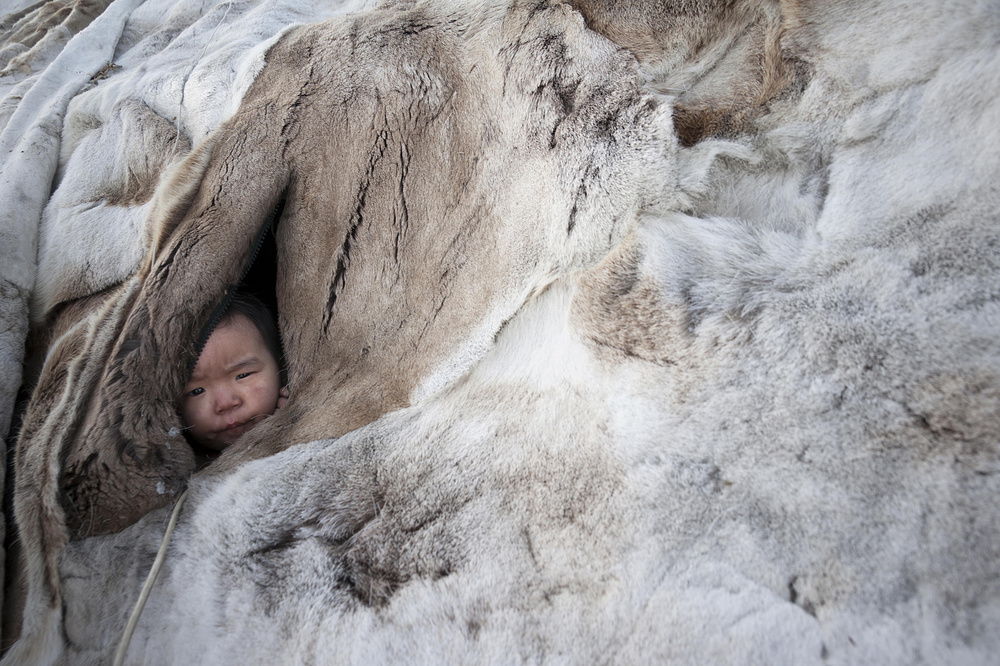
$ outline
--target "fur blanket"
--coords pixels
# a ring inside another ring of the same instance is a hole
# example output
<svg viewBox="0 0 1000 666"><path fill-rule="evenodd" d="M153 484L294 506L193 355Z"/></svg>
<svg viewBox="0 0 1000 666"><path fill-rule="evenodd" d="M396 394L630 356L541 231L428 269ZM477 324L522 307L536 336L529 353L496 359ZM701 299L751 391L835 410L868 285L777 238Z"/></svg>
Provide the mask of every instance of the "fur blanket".
<svg viewBox="0 0 1000 666"><path fill-rule="evenodd" d="M14 469L14 506L26 587L21 635L8 663L95 663L112 654L159 543L170 503L185 485L192 491L128 655L135 663L377 662L988 663L1000 647L1000 194L993 180L1000 169L1000 17L986 4L969 2L946 14L937 3L861 2L425 2L354 3L57 1L15 8L1 23L0 338L4 431L22 380L33 390L20 422ZM287 406L198 474L172 403L220 303L262 266L258 249L273 253L273 287L293 394Z"/></svg>

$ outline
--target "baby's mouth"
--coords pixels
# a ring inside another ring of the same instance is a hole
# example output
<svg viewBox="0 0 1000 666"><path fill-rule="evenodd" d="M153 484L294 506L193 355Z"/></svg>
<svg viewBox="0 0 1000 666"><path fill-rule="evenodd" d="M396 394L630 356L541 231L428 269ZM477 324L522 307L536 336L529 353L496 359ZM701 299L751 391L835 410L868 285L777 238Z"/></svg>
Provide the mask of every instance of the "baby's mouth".
<svg viewBox="0 0 1000 666"><path fill-rule="evenodd" d="M242 434L247 426L252 424L252 421L248 421L244 422L240 422L227 426L219 433L226 437L238 436L238 435Z"/></svg>
<svg viewBox="0 0 1000 666"><path fill-rule="evenodd" d="M240 436L250 429L264 418L266 418L267 414L263 414L252 417L246 421L235 423L231 425L228 425L219 433L226 437Z"/></svg>

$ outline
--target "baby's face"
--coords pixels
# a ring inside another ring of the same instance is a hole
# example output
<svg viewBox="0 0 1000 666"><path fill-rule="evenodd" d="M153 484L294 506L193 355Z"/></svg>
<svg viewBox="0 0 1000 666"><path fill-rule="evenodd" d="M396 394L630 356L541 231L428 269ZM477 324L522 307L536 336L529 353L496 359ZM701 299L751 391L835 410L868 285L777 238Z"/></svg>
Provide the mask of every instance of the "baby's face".
<svg viewBox="0 0 1000 666"><path fill-rule="evenodd" d="M221 451L273 413L277 406L280 393L280 377L278 365L255 325L243 315L234 315L228 322L215 328L199 357L180 400L180 411L188 432L197 442L209 448Z"/></svg>

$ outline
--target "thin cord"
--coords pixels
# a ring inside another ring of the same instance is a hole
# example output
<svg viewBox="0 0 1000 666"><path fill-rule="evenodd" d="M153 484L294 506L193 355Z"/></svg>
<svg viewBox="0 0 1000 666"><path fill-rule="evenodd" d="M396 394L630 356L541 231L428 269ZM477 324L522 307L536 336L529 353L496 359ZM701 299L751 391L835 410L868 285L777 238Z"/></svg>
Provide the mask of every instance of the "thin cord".
<svg viewBox="0 0 1000 666"><path fill-rule="evenodd" d="M175 504L158 552L128 622L124 633L114 657L113 666L122 666L131 639L151 590L165 559L167 550L182 507L190 490L186 488Z"/></svg>

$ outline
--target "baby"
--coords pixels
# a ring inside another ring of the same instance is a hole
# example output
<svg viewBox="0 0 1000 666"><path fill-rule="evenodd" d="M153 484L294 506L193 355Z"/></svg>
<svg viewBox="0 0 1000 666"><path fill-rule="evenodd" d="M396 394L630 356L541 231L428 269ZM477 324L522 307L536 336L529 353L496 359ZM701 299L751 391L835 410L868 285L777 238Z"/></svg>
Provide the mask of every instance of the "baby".
<svg viewBox="0 0 1000 666"><path fill-rule="evenodd" d="M195 443L220 452L285 404L289 391L281 385L280 346L278 331L266 306L254 297L238 294L211 333L200 354L180 397L179 408L187 433Z"/></svg>

